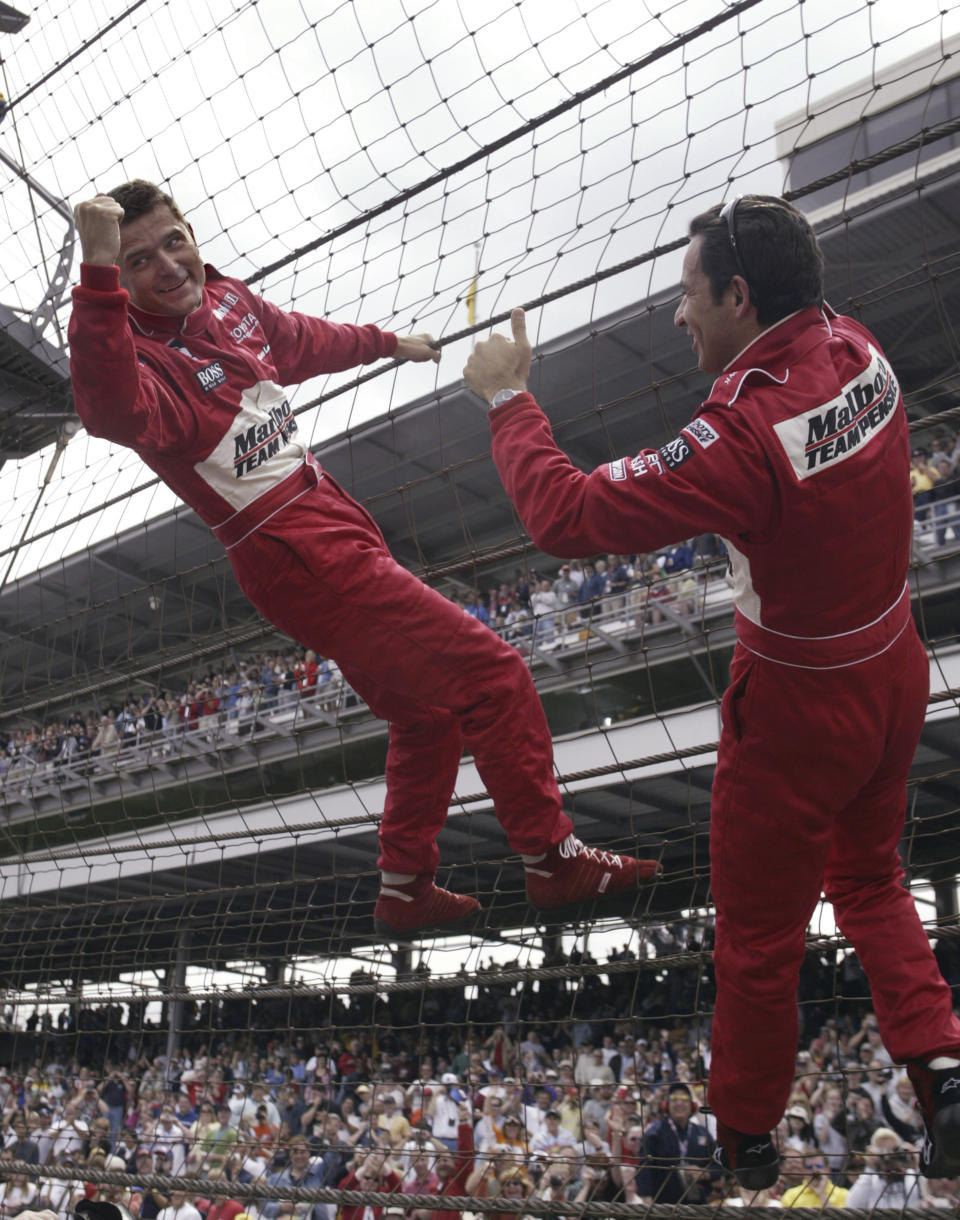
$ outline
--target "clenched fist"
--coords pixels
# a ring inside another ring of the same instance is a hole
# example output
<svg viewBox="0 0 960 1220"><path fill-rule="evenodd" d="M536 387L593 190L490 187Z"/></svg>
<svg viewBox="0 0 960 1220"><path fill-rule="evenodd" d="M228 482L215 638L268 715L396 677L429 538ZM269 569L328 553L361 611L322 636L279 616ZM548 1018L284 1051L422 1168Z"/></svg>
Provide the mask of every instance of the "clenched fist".
<svg viewBox="0 0 960 1220"><path fill-rule="evenodd" d="M120 223L125 211L111 196L98 195L77 205L74 212L84 262L103 265L115 265L118 261L120 249Z"/></svg>

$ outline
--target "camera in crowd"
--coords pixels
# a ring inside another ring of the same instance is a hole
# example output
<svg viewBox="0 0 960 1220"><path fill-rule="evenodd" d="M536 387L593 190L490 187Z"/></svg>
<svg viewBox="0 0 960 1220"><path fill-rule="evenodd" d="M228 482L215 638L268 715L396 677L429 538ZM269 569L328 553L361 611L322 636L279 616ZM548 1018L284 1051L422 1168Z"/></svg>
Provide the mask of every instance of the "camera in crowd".
<svg viewBox="0 0 960 1220"><path fill-rule="evenodd" d="M907 1172L913 1168L913 1160L910 1150L905 1148L900 1148L887 1153L883 1157L881 1171L887 1178L903 1178Z"/></svg>

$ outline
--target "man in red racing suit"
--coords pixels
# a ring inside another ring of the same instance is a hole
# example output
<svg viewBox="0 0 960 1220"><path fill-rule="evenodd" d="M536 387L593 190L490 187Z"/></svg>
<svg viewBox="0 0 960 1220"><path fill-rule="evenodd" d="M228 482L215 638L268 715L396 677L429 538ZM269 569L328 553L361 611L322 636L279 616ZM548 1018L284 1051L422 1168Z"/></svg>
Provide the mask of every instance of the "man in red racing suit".
<svg viewBox="0 0 960 1220"><path fill-rule="evenodd" d="M388 791L379 832L381 889L374 915L381 932L394 933L459 922L479 909L476 899L436 888L437 838L445 820L464 744L470 749L513 850L524 855L529 900L545 908L633 889L656 865L583 847L561 807L548 726L528 670L516 650L394 562L372 517L323 472L299 435L282 385L394 355L415 360L439 359L429 335L398 337L369 326L339 325L278 309L202 263L191 229L174 201L152 184L137 180L79 205L76 214L84 257L70 325L71 371L77 412L89 432L131 447L207 523L226 548L240 587L263 615L295 640L337 661L347 681L391 727L386 773Z"/></svg>
<svg viewBox="0 0 960 1220"><path fill-rule="evenodd" d="M711 873L716 910L716 1000L709 1099L718 1119L719 1160L750 1190L773 1185L779 1168L771 1137L788 1101L797 1044L796 990L807 926L823 889L869 977L882 1039L895 1061L906 1062L928 1126L923 1170L931 1176L960 1171L960 1025L904 880L898 850L906 803L906 781L926 711L929 668L912 619L906 578L912 529L907 423L897 380L875 340L863 326L822 306L822 254L805 218L780 199L749 197L693 221L675 322L690 333L702 370L719 375L698 414L672 441L583 474L556 446L545 416L525 387L530 358L522 310L513 313L514 344L499 336L477 347L464 372L468 385L492 403L493 455L508 494L536 544L557 557L586 557L599 551L645 552L703 532L718 532L727 543L733 571L738 641L721 710L722 730L712 796Z"/></svg>

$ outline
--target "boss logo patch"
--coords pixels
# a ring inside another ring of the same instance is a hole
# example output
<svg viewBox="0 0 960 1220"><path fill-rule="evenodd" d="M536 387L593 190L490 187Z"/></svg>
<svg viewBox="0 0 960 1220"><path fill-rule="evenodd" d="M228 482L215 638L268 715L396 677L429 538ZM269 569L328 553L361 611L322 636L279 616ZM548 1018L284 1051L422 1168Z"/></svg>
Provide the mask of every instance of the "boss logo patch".
<svg viewBox="0 0 960 1220"><path fill-rule="evenodd" d="M664 464L668 469L675 470L692 456L692 450L684 438L680 436L661 447L660 451Z"/></svg>
<svg viewBox="0 0 960 1220"><path fill-rule="evenodd" d="M227 380L220 361L215 361L195 371L195 375L204 394L225 384Z"/></svg>

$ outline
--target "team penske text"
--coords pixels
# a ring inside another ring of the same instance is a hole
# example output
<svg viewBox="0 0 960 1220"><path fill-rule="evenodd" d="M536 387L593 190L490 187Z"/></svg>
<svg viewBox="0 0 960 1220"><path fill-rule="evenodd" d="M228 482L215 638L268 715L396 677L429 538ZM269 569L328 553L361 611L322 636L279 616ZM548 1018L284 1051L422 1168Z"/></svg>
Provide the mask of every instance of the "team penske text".
<svg viewBox="0 0 960 1220"><path fill-rule="evenodd" d="M234 473L238 479L278 453L282 444L286 443L297 428L289 402L285 400L269 408L269 419L262 423L253 425L235 435Z"/></svg>
<svg viewBox="0 0 960 1220"><path fill-rule="evenodd" d="M837 397L809 411L774 425L774 429L798 477L802 479L847 457L862 444L868 443L888 422L899 400L899 386L892 372L877 350L870 345L871 361L863 372L845 386Z"/></svg>

